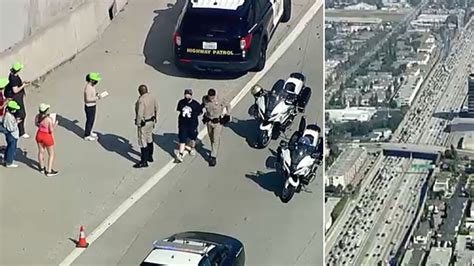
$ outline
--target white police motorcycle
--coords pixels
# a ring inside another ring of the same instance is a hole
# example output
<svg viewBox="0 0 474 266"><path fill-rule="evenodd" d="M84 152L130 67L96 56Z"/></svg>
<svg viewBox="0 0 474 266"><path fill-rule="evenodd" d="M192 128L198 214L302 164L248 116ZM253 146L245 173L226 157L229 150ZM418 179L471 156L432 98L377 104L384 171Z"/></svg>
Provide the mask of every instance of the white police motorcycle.
<svg viewBox="0 0 474 266"><path fill-rule="evenodd" d="M275 83L271 91L267 91L257 84L253 87L251 92L255 99L255 106L258 111L255 115L256 119L260 121L259 131L257 141L257 147L262 148L266 147L270 143L271 139L277 139L292 123L298 112L303 114L311 96L311 88L305 86L305 76L300 73L292 73L289 78L285 81L281 79Z"/></svg>
<svg viewBox="0 0 474 266"><path fill-rule="evenodd" d="M317 167L321 164L323 157L323 141L320 127L316 124L311 124L306 126L306 121L304 117L302 117L298 131L294 133L288 142L284 141L281 141L277 153L277 161L276 165L278 170L283 173L286 180L280 196L281 200L285 203L289 202L295 193L299 193L302 189L311 183L315 179Z"/></svg>

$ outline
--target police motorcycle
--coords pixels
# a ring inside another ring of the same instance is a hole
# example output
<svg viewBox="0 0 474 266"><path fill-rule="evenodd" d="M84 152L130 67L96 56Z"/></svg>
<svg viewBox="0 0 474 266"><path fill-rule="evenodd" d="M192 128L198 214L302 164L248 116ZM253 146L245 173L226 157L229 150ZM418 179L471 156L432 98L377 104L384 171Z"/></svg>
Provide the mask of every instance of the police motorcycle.
<svg viewBox="0 0 474 266"><path fill-rule="evenodd" d="M256 147L263 148L267 147L272 139L277 139L292 123L299 112L303 114L311 96L311 88L305 86L305 76L301 73L292 73L286 81L282 79L278 80L270 91L265 90L258 84L253 87L251 92L255 99L254 106L256 110L254 116L260 123Z"/></svg>
<svg viewBox="0 0 474 266"><path fill-rule="evenodd" d="M277 159L276 166L277 170L283 174L286 179L280 198L285 203L289 202L295 193L298 193L313 181L316 175L317 167L321 164L323 157L323 141L321 133L321 128L316 124L312 124L306 125L306 120L303 116L300 121L299 130L293 134L288 142L283 140L281 141L277 151Z"/></svg>

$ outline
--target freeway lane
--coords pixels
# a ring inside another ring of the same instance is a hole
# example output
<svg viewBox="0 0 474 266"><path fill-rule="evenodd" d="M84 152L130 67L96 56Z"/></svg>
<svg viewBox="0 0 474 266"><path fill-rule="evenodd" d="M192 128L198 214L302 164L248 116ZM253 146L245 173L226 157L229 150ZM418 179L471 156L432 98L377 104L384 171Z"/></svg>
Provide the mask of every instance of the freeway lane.
<svg viewBox="0 0 474 266"><path fill-rule="evenodd" d="M323 199L322 172L318 173L317 180L309 186L312 193L299 193L289 204L284 204L274 195L280 191L283 180L275 173L271 166L273 161L271 150L276 150L278 142L272 142L270 149L256 150L250 147L247 142L254 140L256 125L248 114L248 109L254 99L248 94L233 112L235 122L223 132L223 147L216 169L208 168L206 162L200 157L187 157L183 164L173 169L159 185L154 188L123 216L74 262L78 265L100 264L115 265L135 265L143 259L149 251L153 240L165 237L180 231L197 230L217 232L233 235L243 241L247 249L247 265L322 265L323 223L322 217ZM322 70L322 38L317 39L317 35L322 36L323 9L320 9L317 15L294 44L261 82L264 87L270 87L276 79L288 75L289 71L301 70L308 75L308 83L313 89L313 97L307 110L308 121L316 121L322 123L322 94ZM298 49L310 42L306 53ZM208 142L205 138L203 147L208 147ZM300 60L304 53L306 58L304 62Z"/></svg>
<svg viewBox="0 0 474 266"><path fill-rule="evenodd" d="M33 134L32 116L40 102L49 102L52 106L52 111L61 114L60 128L56 134L57 148L57 167L61 172L60 176L47 179L28 166L34 167L36 147L33 139L19 141L21 146L27 153L19 158L21 168L15 169L0 169L1 194L0 201L1 214L0 221L0 264L57 264L71 251L72 243L68 238L75 238L80 225L85 225L87 230L94 228L151 176L167 163L174 151L176 135L176 120L175 105L185 87L192 86L198 98L211 86L215 86L221 94L231 98L251 79L252 73L236 79L209 80L181 77L169 63L171 56L165 46L171 39L171 32L183 1L173 2L144 0L131 2L107 30L101 39L76 57L73 61L62 66L48 76L39 89L30 88L26 102L29 113L27 128ZM151 168L141 171L133 170L131 166L137 158L136 135L133 125L133 105L137 97L136 87L141 83L147 83L160 101L161 113L155 137L157 162ZM83 77L89 71L101 72L104 78L97 88L109 91L111 95L100 103L95 128L101 135L98 143L84 142L81 138L84 119L82 101ZM314 2L307 0L296 0L293 5L293 20L288 24L280 25L271 43L270 52L292 31L296 23ZM295 55L294 60L299 60Z"/></svg>

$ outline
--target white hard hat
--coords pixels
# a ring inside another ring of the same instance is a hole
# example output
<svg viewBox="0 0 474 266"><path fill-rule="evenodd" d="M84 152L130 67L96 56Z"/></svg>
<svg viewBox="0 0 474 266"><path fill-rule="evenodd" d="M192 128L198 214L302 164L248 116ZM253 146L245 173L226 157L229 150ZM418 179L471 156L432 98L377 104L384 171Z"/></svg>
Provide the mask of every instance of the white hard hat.
<svg viewBox="0 0 474 266"><path fill-rule="evenodd" d="M263 92L263 88L258 84L257 84L253 86L251 90L252 95L254 95L254 96L261 92L262 90Z"/></svg>

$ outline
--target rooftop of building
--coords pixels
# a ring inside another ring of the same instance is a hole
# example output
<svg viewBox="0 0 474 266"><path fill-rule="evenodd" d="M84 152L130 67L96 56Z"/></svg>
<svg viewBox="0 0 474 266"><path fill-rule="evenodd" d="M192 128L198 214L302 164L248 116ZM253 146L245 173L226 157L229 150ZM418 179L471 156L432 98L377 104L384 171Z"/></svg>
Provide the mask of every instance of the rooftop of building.
<svg viewBox="0 0 474 266"><path fill-rule="evenodd" d="M442 266L449 265L451 258L452 252L451 248L439 247L433 247L430 251L428 258L426 262L426 266Z"/></svg>
<svg viewBox="0 0 474 266"><path fill-rule="evenodd" d="M351 167L353 167L355 161L361 157L366 151L364 148L347 148L342 152L333 164L327 173L327 177L334 176L342 176L346 174Z"/></svg>
<svg viewBox="0 0 474 266"><path fill-rule="evenodd" d="M457 238L455 250L456 254L457 262L457 264L462 265L472 265L471 263L473 262L474 256L474 250L469 249L468 246L468 242L471 242L473 237L471 236L459 235Z"/></svg>

